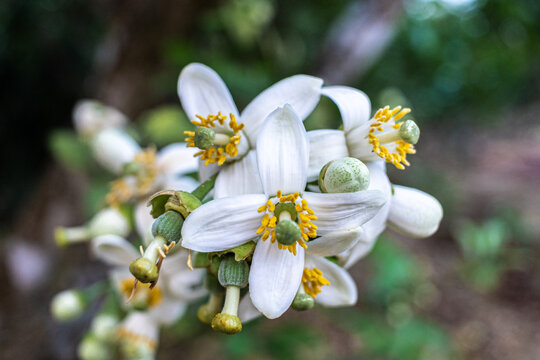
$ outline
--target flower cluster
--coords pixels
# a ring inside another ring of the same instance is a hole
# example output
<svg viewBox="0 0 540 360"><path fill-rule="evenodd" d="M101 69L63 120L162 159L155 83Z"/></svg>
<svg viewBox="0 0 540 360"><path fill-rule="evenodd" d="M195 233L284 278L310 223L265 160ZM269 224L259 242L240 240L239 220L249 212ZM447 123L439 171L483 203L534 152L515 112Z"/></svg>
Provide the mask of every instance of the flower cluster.
<svg viewBox="0 0 540 360"><path fill-rule="evenodd" d="M178 83L180 102L196 129L185 132L186 143L170 145L158 152L151 146L144 150L122 130L123 122L106 120L115 111L108 108L94 115L99 121L85 120L83 135L89 139L98 162L118 176L105 200L106 208L84 227L57 230L59 244L91 239L93 253L112 266L111 278L116 287L116 294L128 301L115 316L124 318L116 327L115 336L102 340L93 329L81 349L112 353L110 341L115 338L123 354L129 358L153 357L159 325L175 322L188 304L208 293L208 301L198 309L198 318L220 332L231 334L241 331L243 323L261 315L271 319L278 318L289 309L305 311L317 304L334 307L354 305L357 300L357 289L347 269L369 252L379 234L387 227L412 237L428 237L436 231L442 216L442 208L436 199L418 190L391 184L386 174L386 162L401 170L410 165L407 155L414 154L420 131L415 122L407 118L410 109L384 107L372 115L369 99L362 91L342 86L325 87L322 80L312 76L298 75L284 79L261 93L240 114L223 80L211 69L201 64L190 64L181 72ZM303 122L317 106L322 95L330 98L339 108L343 124L342 129L323 129L306 132ZM131 227L121 211L126 206L132 206L141 244L139 255L127 239ZM73 299L63 302L56 298L53 308L57 314L73 312ZM186 174L198 168L199 186ZM76 125L80 122L80 105L75 113ZM76 297L85 303L80 290Z"/></svg>

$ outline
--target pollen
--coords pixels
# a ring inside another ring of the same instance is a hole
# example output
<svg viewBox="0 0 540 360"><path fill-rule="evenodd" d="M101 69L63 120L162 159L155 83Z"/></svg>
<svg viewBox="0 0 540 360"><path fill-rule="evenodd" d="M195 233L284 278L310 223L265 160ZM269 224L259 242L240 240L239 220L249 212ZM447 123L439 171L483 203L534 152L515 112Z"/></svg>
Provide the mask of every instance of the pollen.
<svg viewBox="0 0 540 360"><path fill-rule="evenodd" d="M131 175L125 176L115 180L110 183L110 191L106 197L106 203L110 206L117 207L135 197L139 197L144 196L151 192L158 172L156 162L156 148L152 146L135 155L133 162L134 167L138 169L134 177L134 184L131 184L126 178L133 176Z"/></svg>
<svg viewBox="0 0 540 360"><path fill-rule="evenodd" d="M391 128L395 130L399 130L402 124L401 119L411 111L409 108L396 107L390 110L389 106L380 109L375 113L374 118L371 123L368 136L368 140L376 154L387 162L392 163L397 169L403 169L411 164L406 159L407 154L412 154L416 153L414 146L402 140L394 141L395 149L392 153L389 148L381 144L377 135L385 131L384 125L391 125Z"/></svg>
<svg viewBox="0 0 540 360"><path fill-rule="evenodd" d="M260 236L262 241L269 239L272 243L276 243L280 250L287 250L295 255L297 254L297 250L296 245L298 244L305 249L307 248L307 242L317 236L317 226L311 222L318 219L313 210L309 208L306 200L300 198L300 193L296 193L285 195L279 190L275 201L281 203L293 203L298 216L297 222L301 232L301 236L297 241L290 245L283 245L276 241L276 237L275 230L278 219L274 214L276 204L272 200L268 200L266 204L256 209L260 213L265 213L261 221L261 226L255 231Z"/></svg>
<svg viewBox="0 0 540 360"><path fill-rule="evenodd" d="M330 281L323 277L323 272L315 267L312 269L305 268L302 277L302 282L304 289L306 293L314 298L322 291L321 288L323 286L330 285Z"/></svg>
<svg viewBox="0 0 540 360"><path fill-rule="evenodd" d="M245 125L237 122L234 115L230 113L229 118L228 126L232 132L230 135L228 144L222 145L213 145L207 149L198 152L193 156L198 157L204 161L205 166L216 163L220 166L224 164L228 157L231 158L238 155L238 145L240 144L241 136L240 132ZM197 119L191 121L194 125L209 128L213 128L218 124L222 126L226 124L227 116L222 115L220 111L217 115L210 114L206 118L200 115L196 115ZM195 142L195 132L191 131L185 131L184 134L188 137L184 140L187 142L187 147L196 147Z"/></svg>
<svg viewBox="0 0 540 360"><path fill-rule="evenodd" d="M140 296L146 298L147 303L149 307L154 307L162 303L162 295L159 287L150 288L151 284L145 284L138 282L135 292L134 297ZM133 290L134 282L137 281L133 278L127 278L122 280L120 284L120 292L125 298L129 298Z"/></svg>

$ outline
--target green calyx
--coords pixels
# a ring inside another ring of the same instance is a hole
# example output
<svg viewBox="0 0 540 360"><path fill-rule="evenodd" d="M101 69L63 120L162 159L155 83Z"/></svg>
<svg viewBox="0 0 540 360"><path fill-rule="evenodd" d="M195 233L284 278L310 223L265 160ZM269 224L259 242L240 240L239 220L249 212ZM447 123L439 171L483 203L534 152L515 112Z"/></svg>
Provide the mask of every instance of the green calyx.
<svg viewBox="0 0 540 360"><path fill-rule="evenodd" d="M313 308L314 304L314 298L311 296L305 293L301 293L299 292L294 299L292 303L292 308L297 311L305 311L310 309Z"/></svg>
<svg viewBox="0 0 540 360"><path fill-rule="evenodd" d="M168 210L173 210L181 214L185 219L188 215L202 204L200 200L196 196L184 191L164 190L152 195L147 205L152 207L151 214L154 218L157 218Z"/></svg>
<svg viewBox="0 0 540 360"><path fill-rule="evenodd" d="M200 149L204 150L208 149L213 145L215 137L215 133L212 129L204 127L197 127L195 131L194 142L196 147Z"/></svg>
<svg viewBox="0 0 540 360"><path fill-rule="evenodd" d="M416 123L414 121L410 120L406 120L406 121L402 123L399 129L399 135L402 140L410 144L415 144L418 142L420 134L420 130Z"/></svg>
<svg viewBox="0 0 540 360"><path fill-rule="evenodd" d="M148 283L153 282L157 280L159 275L158 270L156 264L147 258L142 257L134 261L129 265L129 269L133 276L138 280L143 283Z"/></svg>
<svg viewBox="0 0 540 360"><path fill-rule="evenodd" d="M212 319L211 325L214 330L222 332L228 334L234 334L239 333L242 329L242 324L238 316L224 313L219 313Z"/></svg>
<svg viewBox="0 0 540 360"><path fill-rule="evenodd" d="M173 242L173 241L178 243L181 237L181 232L184 221L184 218L177 212L173 210L168 210L163 214L158 217L154 222L152 226L152 234L154 237L161 236L169 243Z"/></svg>
<svg viewBox="0 0 540 360"><path fill-rule="evenodd" d="M365 190L369 187L370 179L370 175L369 170L363 162L357 159L349 157L345 157L340 159L331 161L322 168L319 175L319 187L323 193L342 193L355 192Z"/></svg>
<svg viewBox="0 0 540 360"><path fill-rule="evenodd" d="M249 273L249 267L246 261L236 261L233 256L227 256L222 259L219 267L218 276L219 283L224 287L231 286L236 286L240 288L246 287L248 283Z"/></svg>
<svg viewBox="0 0 540 360"><path fill-rule="evenodd" d="M297 220L297 212L295 208L295 204L288 202L286 203L277 203L275 206L274 215L279 219L280 214L284 211L288 212L290 214L292 222Z"/></svg>
<svg viewBox="0 0 540 360"><path fill-rule="evenodd" d="M291 220L282 220L276 225L275 232L276 238L279 243L283 245L291 245L297 241L301 236L301 231L297 223Z"/></svg>

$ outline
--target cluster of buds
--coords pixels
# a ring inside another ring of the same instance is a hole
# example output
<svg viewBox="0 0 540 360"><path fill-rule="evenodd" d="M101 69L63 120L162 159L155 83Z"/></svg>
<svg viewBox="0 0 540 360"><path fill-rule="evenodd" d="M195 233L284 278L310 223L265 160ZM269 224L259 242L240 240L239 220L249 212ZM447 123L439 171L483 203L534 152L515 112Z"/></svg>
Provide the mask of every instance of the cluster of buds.
<svg viewBox="0 0 540 360"><path fill-rule="evenodd" d="M82 341L80 354L105 354L113 346L102 339L104 333L115 332L116 348L129 358L154 357L160 326L176 321L190 303L207 294L209 300L198 309L197 318L217 331L232 335L242 330L242 323L262 315L270 319L278 318L289 309L305 311L319 305L335 307L355 305L358 295L357 288L347 269L368 253L380 233L389 227L408 236L427 237L436 231L442 216L442 208L436 199L421 191L391 184L385 169L387 163L401 170L410 165L407 155L414 154L420 131L416 123L407 117L410 109L383 107L372 115L369 99L359 90L342 86L324 87L321 79L305 75L298 75L282 80L260 94L240 114L221 78L211 69L201 64L190 64L179 74L178 91L182 106L196 128L185 132L187 143L170 145L159 151L151 146L144 150L116 124L108 128L103 119L90 127L86 118L84 136L91 142L98 162L117 176L105 201L108 206L84 227L57 230L57 240L62 245L90 239L95 254L113 267L112 284L116 297L129 302L116 305L117 312L108 310ZM316 108L321 96L326 96L336 103L342 115L343 126L339 129L304 130L303 120ZM52 309L58 319L68 319L83 311L88 301L75 292L69 296L63 294L53 302ZM134 242L126 240L132 230L125 208L133 215L139 238L138 253ZM196 187L186 174L198 168L200 184Z"/></svg>

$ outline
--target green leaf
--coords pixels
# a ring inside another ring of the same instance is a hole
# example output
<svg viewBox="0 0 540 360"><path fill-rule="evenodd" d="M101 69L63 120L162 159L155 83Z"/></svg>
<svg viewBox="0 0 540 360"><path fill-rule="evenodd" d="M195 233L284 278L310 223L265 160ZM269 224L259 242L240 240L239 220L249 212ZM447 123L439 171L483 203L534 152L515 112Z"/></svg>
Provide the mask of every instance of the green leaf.
<svg viewBox="0 0 540 360"><path fill-rule="evenodd" d="M87 169L91 163L91 152L88 146L80 140L73 131L65 130L56 130L49 136L48 143L49 149L56 160L68 169L79 171Z"/></svg>

